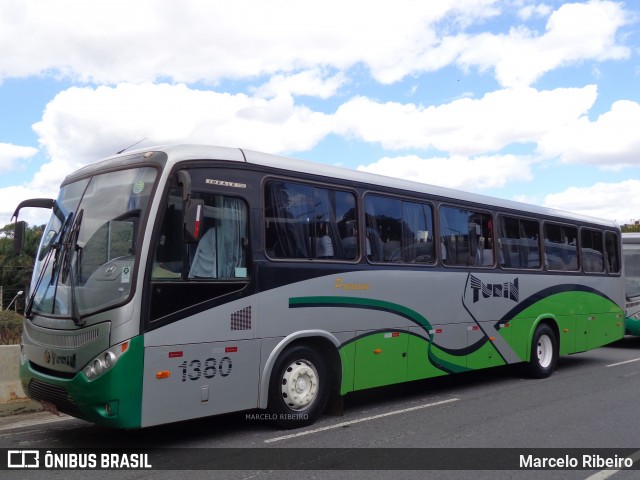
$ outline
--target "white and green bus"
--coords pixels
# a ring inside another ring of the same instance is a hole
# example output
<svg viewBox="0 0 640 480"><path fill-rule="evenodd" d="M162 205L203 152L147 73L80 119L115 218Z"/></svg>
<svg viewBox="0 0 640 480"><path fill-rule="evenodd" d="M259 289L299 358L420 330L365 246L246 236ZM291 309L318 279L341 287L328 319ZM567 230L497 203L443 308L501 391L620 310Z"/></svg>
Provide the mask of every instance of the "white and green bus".
<svg viewBox="0 0 640 480"><path fill-rule="evenodd" d="M615 223L525 204L245 150L204 146L167 146L117 155L79 170L64 179L57 199L28 199L16 208L43 207L53 210L37 255L25 316L20 371L25 392L47 408L111 427L137 428L242 410L265 409L277 425L287 428L308 425L352 391L521 362L534 377L547 377L554 370L558 356L589 350L620 339L624 334L624 291L621 270L621 233Z"/></svg>

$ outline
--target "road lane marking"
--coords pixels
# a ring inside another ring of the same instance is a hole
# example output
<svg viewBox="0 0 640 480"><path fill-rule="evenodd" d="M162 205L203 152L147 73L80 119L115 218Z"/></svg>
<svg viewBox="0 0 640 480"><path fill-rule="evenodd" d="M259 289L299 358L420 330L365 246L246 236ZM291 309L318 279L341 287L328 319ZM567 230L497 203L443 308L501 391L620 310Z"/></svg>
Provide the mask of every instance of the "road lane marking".
<svg viewBox="0 0 640 480"><path fill-rule="evenodd" d="M621 471L620 469L616 470L604 470L597 472L590 476L584 480L604 480L612 476ZM640 450L634 452L631 456L627 457L633 460L633 463L636 463L640 458Z"/></svg>
<svg viewBox="0 0 640 480"><path fill-rule="evenodd" d="M640 361L640 358L636 358L634 359L633 359L625 361L612 364L606 365L606 367L612 367L621 365L638 361Z"/></svg>
<svg viewBox="0 0 640 480"><path fill-rule="evenodd" d="M353 420L315 429L282 436L264 440L264 443L271 443L312 434L364 422L378 419L394 415L405 413L458 401L458 397L449 399L399 410Z"/></svg>

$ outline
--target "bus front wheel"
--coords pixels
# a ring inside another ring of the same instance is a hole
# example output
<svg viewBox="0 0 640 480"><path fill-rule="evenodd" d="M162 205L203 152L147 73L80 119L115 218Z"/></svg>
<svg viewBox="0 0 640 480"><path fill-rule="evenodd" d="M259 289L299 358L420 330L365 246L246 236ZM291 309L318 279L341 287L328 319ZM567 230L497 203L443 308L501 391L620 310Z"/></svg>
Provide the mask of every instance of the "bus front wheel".
<svg viewBox="0 0 640 480"><path fill-rule="evenodd" d="M555 332L548 324L540 324L536 329L532 340L531 351L531 357L527 367L528 374L535 378L545 378L550 376L555 369L558 356L558 344Z"/></svg>
<svg viewBox="0 0 640 480"><path fill-rule="evenodd" d="M278 426L289 429L310 425L321 415L327 404L329 392L329 373L324 361L315 349L302 345L296 345L285 350L275 363L270 379L268 408L270 413L270 419Z"/></svg>

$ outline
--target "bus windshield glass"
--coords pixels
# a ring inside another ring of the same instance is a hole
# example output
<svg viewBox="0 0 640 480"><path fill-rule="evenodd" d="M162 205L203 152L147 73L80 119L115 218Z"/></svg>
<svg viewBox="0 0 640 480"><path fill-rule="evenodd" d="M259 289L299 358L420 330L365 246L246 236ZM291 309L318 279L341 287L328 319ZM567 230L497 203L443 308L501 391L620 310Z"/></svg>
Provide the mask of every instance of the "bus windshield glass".
<svg viewBox="0 0 640 480"><path fill-rule="evenodd" d="M138 240L140 228L147 211L157 171L151 166L101 174L66 184L61 189L42 238L35 264L31 288L31 311L43 315L69 317L79 324L82 317L90 313L128 300L132 287L134 270L139 249Z"/></svg>

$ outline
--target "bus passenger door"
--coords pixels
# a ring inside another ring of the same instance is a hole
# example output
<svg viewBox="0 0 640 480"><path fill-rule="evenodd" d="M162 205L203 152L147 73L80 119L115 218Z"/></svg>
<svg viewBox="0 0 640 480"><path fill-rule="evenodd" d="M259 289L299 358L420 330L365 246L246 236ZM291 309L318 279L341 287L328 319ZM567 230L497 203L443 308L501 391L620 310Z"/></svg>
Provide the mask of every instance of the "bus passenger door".
<svg viewBox="0 0 640 480"><path fill-rule="evenodd" d="M406 330L394 330L396 331L357 332L358 340L356 340L354 384L354 389L358 390L404 382L407 378L407 367L408 335Z"/></svg>

